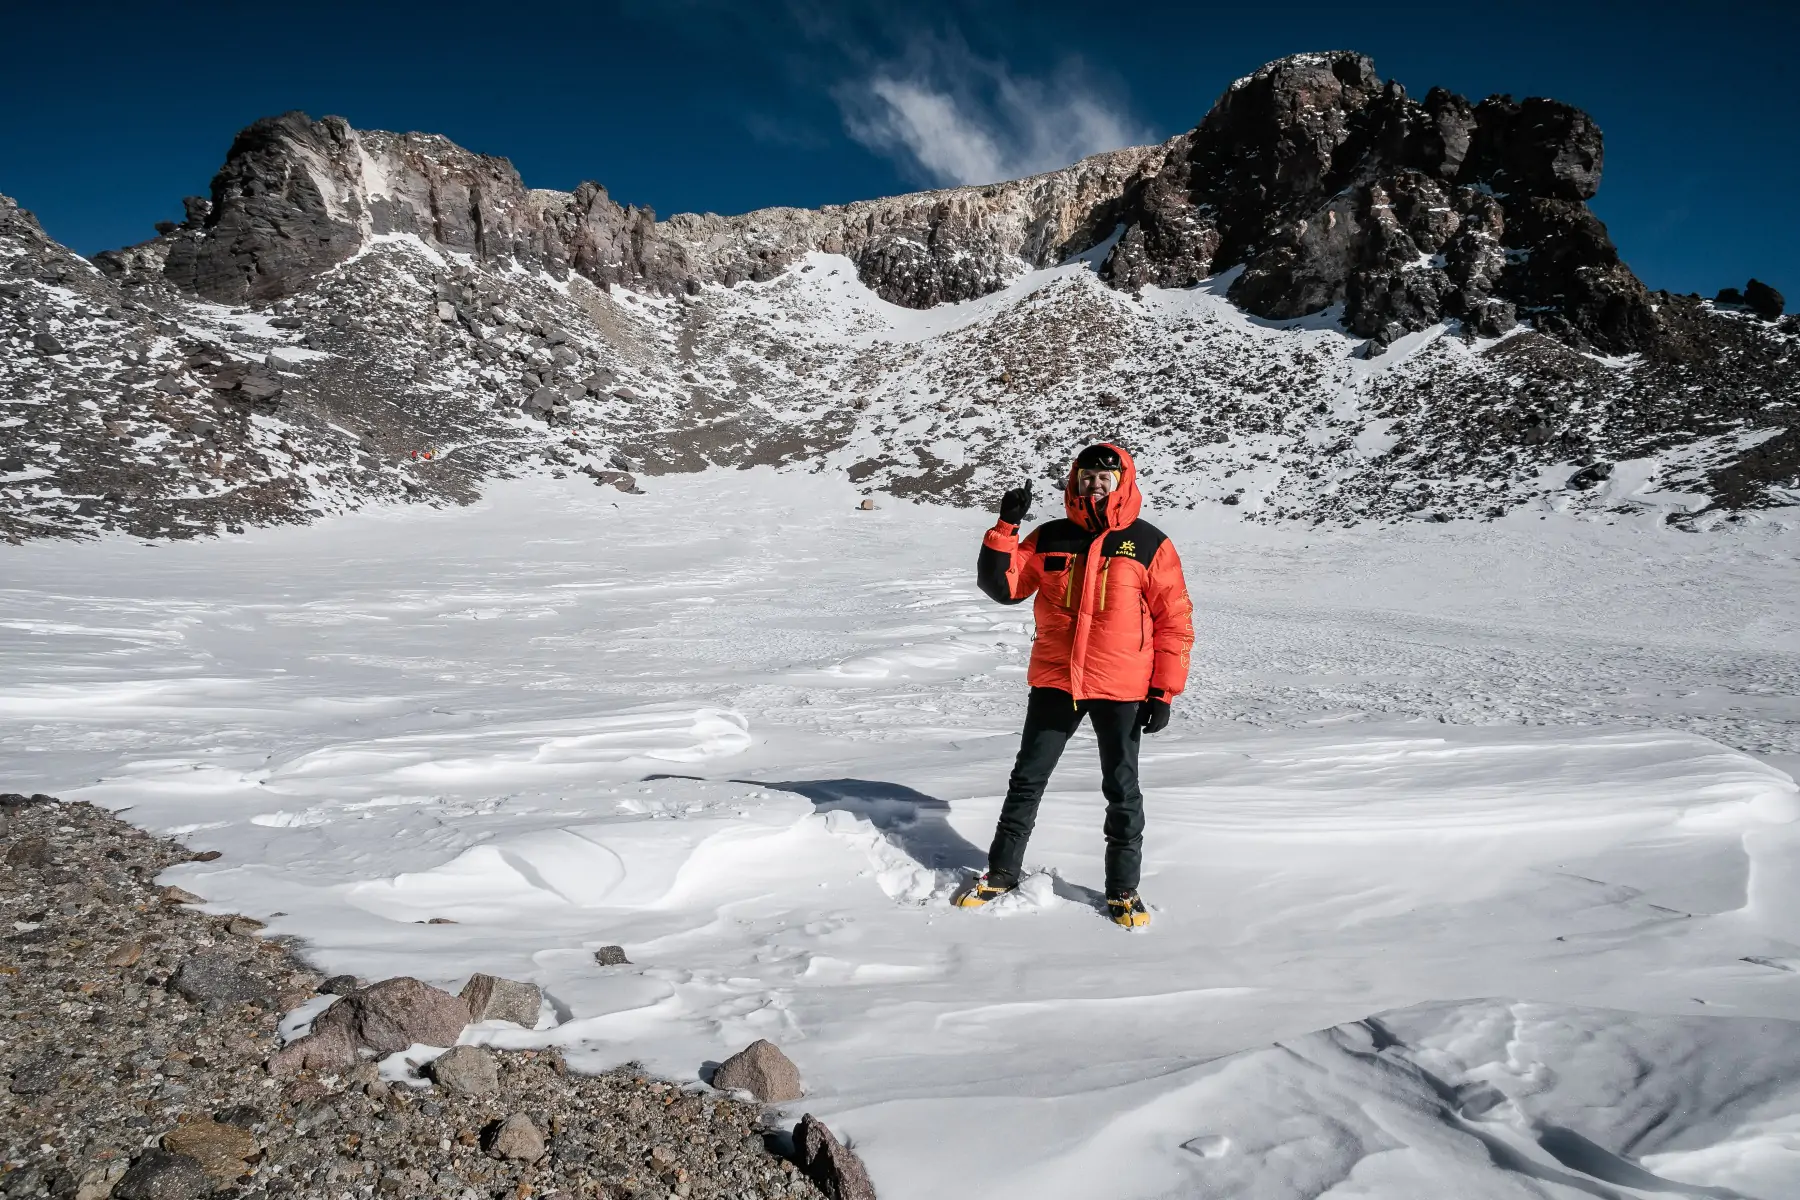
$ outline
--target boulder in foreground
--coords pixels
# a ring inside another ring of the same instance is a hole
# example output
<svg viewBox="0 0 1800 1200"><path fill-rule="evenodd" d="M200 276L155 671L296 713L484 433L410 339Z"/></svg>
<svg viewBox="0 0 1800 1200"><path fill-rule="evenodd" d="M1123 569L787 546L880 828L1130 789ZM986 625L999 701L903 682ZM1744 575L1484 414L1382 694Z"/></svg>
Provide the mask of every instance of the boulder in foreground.
<svg viewBox="0 0 1800 1200"><path fill-rule="evenodd" d="M469 1021L469 1008L462 999L410 977L395 977L345 995L316 1019L311 1032L276 1053L266 1063L270 1075L287 1078L303 1070L330 1071L352 1065L363 1051L380 1057L420 1044L435 1046L454 1046Z"/></svg>
<svg viewBox="0 0 1800 1200"><path fill-rule="evenodd" d="M492 1053L480 1046L455 1046L428 1065L425 1073L441 1087L453 1093L464 1095L482 1095L496 1092L499 1087L497 1063Z"/></svg>
<svg viewBox="0 0 1800 1200"><path fill-rule="evenodd" d="M469 1006L460 998L411 977L389 978L343 998L323 1015L315 1025L315 1032L324 1026L343 1025L359 1047L384 1055L407 1049L415 1043L434 1046L454 1046L469 1021Z"/></svg>
<svg viewBox="0 0 1800 1200"><path fill-rule="evenodd" d="M781 1103L801 1098L804 1090L798 1069L774 1044L764 1039L759 1039L721 1064L710 1082L717 1090L745 1090L764 1103Z"/></svg>
<svg viewBox="0 0 1800 1200"><path fill-rule="evenodd" d="M467 1004L471 1021L497 1020L511 1022L529 1030L536 1027L542 1000L541 991L536 985L478 973L471 977L460 993L460 998Z"/></svg>
<svg viewBox="0 0 1800 1200"><path fill-rule="evenodd" d="M864 1166L853 1150L839 1141L825 1125L806 1113L794 1129L793 1138L797 1163L804 1174L831 1200L875 1200L876 1192Z"/></svg>

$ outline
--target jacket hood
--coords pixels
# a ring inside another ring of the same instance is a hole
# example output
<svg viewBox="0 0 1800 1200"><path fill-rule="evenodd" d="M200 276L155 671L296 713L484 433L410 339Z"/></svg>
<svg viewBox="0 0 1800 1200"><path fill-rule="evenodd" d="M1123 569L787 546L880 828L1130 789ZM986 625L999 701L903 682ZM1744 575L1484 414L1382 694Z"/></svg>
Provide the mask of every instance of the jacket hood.
<svg viewBox="0 0 1800 1200"><path fill-rule="evenodd" d="M1137 483L1135 463L1129 452L1113 443L1100 443L1114 449L1119 455L1123 468L1119 487L1105 498L1099 527L1092 521L1088 499L1078 496L1076 489L1076 466L1072 459L1065 485L1065 512L1069 518L1092 534L1125 528L1138 518L1143 501Z"/></svg>

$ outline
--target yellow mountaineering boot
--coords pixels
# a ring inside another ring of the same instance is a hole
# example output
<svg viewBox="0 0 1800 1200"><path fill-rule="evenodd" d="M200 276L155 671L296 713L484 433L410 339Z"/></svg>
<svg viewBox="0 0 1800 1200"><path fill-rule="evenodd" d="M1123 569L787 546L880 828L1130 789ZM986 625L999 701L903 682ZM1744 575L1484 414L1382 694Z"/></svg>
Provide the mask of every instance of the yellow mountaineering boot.
<svg viewBox="0 0 1800 1200"><path fill-rule="evenodd" d="M1109 895L1106 901L1108 916L1114 923L1126 928L1139 928L1149 925L1151 915L1136 891L1128 891L1115 895Z"/></svg>
<svg viewBox="0 0 1800 1200"><path fill-rule="evenodd" d="M1003 882L992 882L988 874L984 873L973 880L954 896L953 901L954 906L965 908L977 908L1015 889L1017 883Z"/></svg>

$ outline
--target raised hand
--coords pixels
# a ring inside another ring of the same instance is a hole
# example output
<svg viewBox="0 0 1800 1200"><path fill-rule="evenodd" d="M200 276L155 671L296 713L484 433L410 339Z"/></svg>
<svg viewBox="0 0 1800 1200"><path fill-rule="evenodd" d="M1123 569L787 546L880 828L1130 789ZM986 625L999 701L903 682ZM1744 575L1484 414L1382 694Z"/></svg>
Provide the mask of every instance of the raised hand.
<svg viewBox="0 0 1800 1200"><path fill-rule="evenodd" d="M1027 481L1023 486L1011 489L1005 492L1000 501L999 516L1002 521L1015 525L1020 524L1029 513L1033 495L1031 482Z"/></svg>

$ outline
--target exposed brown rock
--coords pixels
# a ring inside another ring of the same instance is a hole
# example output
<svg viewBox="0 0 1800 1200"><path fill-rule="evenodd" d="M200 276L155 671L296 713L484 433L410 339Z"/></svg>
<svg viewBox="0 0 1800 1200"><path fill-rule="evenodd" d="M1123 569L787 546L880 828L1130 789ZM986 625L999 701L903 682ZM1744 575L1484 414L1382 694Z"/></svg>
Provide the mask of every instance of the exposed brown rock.
<svg viewBox="0 0 1800 1200"><path fill-rule="evenodd" d="M533 1163L544 1156L546 1146L543 1135L528 1117L515 1113L496 1123L491 1127L484 1140L484 1148L491 1157Z"/></svg>
<svg viewBox="0 0 1800 1200"><path fill-rule="evenodd" d="M384 980L343 997L315 1022L315 1034L326 1029L343 1028L356 1046L382 1056L411 1047L414 1043L435 1046L454 1046L469 1021L468 1005L460 998L407 976Z"/></svg>
<svg viewBox="0 0 1800 1200"><path fill-rule="evenodd" d="M466 1095L481 1095L491 1093L498 1089L498 1072L493 1054L483 1047L460 1045L452 1048L429 1064L425 1072L434 1082L451 1092Z"/></svg>
<svg viewBox="0 0 1800 1200"><path fill-rule="evenodd" d="M782 1103L800 1098L805 1092L797 1067L772 1043L764 1039L759 1039L721 1063L710 1082L713 1087L721 1091L744 1090L766 1103Z"/></svg>
<svg viewBox="0 0 1800 1200"><path fill-rule="evenodd" d="M528 1029L535 1028L540 1012L542 993L536 985L479 973L470 977L459 995L468 1007L471 1021L497 1020L510 1022Z"/></svg>
<svg viewBox="0 0 1800 1200"><path fill-rule="evenodd" d="M143 945L133 942L121 946L110 954L107 959L107 965L115 967L129 967L135 965L143 955Z"/></svg>
<svg viewBox="0 0 1800 1200"><path fill-rule="evenodd" d="M199 1163L209 1178L220 1187L231 1184L247 1169L247 1160L257 1152L257 1144L253 1135L239 1127L210 1120L198 1120L177 1127L163 1136L162 1145L165 1150L190 1157Z"/></svg>
<svg viewBox="0 0 1800 1200"><path fill-rule="evenodd" d="M304 1071L330 1072L350 1066L356 1061L358 1048L348 1022L317 1020L312 1032L275 1052L265 1064L269 1074L277 1078L290 1078Z"/></svg>
<svg viewBox="0 0 1800 1200"><path fill-rule="evenodd" d="M7 849L4 860L8 866L33 868L48 866L54 861L46 838L26 837L14 841Z"/></svg>
<svg viewBox="0 0 1800 1200"><path fill-rule="evenodd" d="M840 1142L830 1130L810 1114L805 1114L794 1129L793 1136L797 1164L829 1200L875 1200L876 1192L860 1159L852 1150Z"/></svg>
<svg viewBox="0 0 1800 1200"><path fill-rule="evenodd" d="M514 260L564 276L571 270L606 288L618 284L669 295L697 292L702 284L768 280L805 252L817 250L848 254L871 289L893 302L919 307L987 294L1027 263L1044 265L1095 243L1110 229L1109 210L1128 182L1160 159L1159 147L1113 151L1032 179L808 210L772 209L736 217L684 213L660 224L650 209L619 205L598 183L584 182L572 193L529 192L508 160L469 153L438 136L353 130L342 118L292 112L257 121L237 135L214 182L204 217L162 231L157 242L95 257L102 270L124 277L153 264L177 289L223 303L264 302L291 295L308 280L352 256L372 236L402 231L485 261ZM373 163L388 185L378 195L368 190L365 163Z"/></svg>

